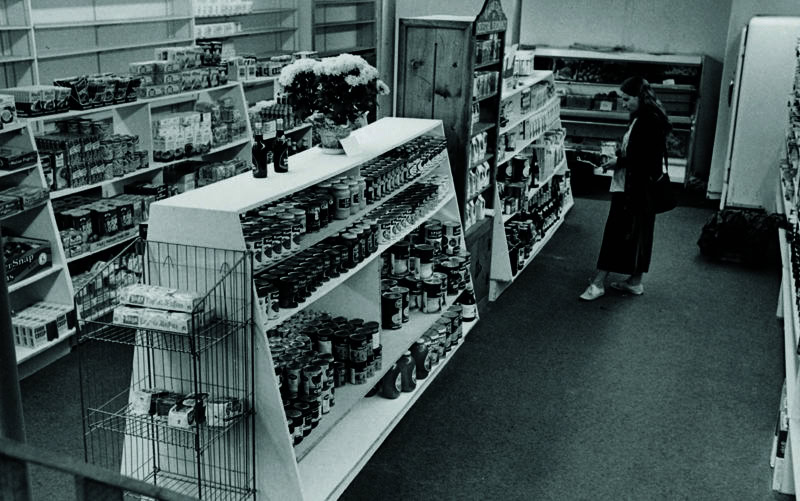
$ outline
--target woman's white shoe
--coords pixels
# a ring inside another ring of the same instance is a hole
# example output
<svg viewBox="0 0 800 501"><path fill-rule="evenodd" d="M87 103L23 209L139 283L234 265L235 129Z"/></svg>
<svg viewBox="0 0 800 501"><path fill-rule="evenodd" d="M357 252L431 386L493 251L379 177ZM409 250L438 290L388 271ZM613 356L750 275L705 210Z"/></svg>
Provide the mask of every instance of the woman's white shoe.
<svg viewBox="0 0 800 501"><path fill-rule="evenodd" d="M593 283L587 287L587 289L580 295L580 299L586 301L591 301L597 299L605 294L605 290L603 287L599 287Z"/></svg>

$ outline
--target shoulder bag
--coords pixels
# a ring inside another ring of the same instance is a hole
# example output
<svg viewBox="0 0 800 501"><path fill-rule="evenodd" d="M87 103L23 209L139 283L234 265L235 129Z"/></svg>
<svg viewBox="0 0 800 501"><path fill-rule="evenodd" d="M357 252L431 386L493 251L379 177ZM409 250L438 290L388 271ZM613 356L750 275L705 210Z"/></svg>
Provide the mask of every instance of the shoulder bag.
<svg viewBox="0 0 800 501"><path fill-rule="evenodd" d="M665 146L664 155L664 169L658 179L652 185L651 193L652 199L652 206L655 213L661 213L669 211L675 208L677 204L677 200L670 181L668 171L668 163L666 150Z"/></svg>

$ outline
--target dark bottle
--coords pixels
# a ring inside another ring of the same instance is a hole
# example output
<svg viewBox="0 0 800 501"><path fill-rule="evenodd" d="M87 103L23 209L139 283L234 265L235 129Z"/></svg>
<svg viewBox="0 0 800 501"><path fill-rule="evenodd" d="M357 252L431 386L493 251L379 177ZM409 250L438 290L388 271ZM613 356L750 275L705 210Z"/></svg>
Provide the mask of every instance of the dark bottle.
<svg viewBox="0 0 800 501"><path fill-rule="evenodd" d="M477 307L472 284L467 282L466 288L459 298L458 302L462 307L462 322L471 322L475 320L477 315Z"/></svg>
<svg viewBox="0 0 800 501"><path fill-rule="evenodd" d="M288 163L289 149L289 145L284 133L283 119L276 119L276 136L273 145L273 150L274 169L276 173L287 173L289 169Z"/></svg>
<svg viewBox="0 0 800 501"><path fill-rule="evenodd" d="M268 174L269 157L271 152L264 141L261 121L254 123L254 140L251 152L251 157L253 168L253 178L266 178Z"/></svg>

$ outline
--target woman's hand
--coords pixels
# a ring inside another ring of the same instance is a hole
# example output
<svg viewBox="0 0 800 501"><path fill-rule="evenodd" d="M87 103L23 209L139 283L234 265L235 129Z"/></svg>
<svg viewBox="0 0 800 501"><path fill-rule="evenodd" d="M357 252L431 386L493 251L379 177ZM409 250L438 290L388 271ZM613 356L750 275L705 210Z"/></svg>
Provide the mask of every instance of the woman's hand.
<svg viewBox="0 0 800 501"><path fill-rule="evenodd" d="M604 162L601 166L603 172L607 172L609 170L615 170L617 167L617 160L614 158L610 158Z"/></svg>

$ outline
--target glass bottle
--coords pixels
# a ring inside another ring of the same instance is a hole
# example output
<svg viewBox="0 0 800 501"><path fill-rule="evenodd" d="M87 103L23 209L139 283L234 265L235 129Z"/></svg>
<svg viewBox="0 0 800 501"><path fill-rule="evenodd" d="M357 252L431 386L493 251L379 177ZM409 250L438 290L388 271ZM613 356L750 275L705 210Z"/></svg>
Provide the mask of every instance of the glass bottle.
<svg viewBox="0 0 800 501"><path fill-rule="evenodd" d="M254 122L254 142L251 151L251 159L253 167L253 178L266 178L268 174L268 150L263 138L262 123L260 122Z"/></svg>
<svg viewBox="0 0 800 501"><path fill-rule="evenodd" d="M276 135L273 146L273 151L274 169L276 173L287 173L289 169L288 163L289 149L288 142L284 134L284 130L283 119L276 119Z"/></svg>
<svg viewBox="0 0 800 501"><path fill-rule="evenodd" d="M460 297L458 302L462 307L462 322L471 322L475 320L477 315L477 307L472 284L468 282L464 291Z"/></svg>

